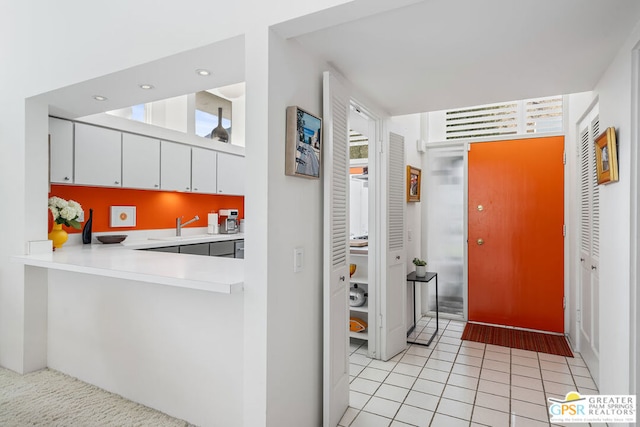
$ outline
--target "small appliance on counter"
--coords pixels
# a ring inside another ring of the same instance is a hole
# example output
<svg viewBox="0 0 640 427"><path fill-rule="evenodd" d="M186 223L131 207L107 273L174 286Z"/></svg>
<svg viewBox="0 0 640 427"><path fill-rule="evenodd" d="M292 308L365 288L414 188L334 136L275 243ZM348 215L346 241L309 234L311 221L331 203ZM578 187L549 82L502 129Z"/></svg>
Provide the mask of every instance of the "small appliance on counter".
<svg viewBox="0 0 640 427"><path fill-rule="evenodd" d="M207 233L210 234L218 234L219 232L218 215L217 213L209 213L208 216L208 228Z"/></svg>
<svg viewBox="0 0 640 427"><path fill-rule="evenodd" d="M233 234L238 232L238 209L220 209L219 212L220 223L219 232L222 234Z"/></svg>

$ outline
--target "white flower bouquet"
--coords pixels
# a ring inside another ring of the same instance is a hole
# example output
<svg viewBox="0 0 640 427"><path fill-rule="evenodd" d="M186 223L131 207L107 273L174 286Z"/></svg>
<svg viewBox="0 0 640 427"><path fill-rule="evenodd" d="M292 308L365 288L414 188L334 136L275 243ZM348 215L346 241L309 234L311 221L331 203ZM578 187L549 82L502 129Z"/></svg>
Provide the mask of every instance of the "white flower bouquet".
<svg viewBox="0 0 640 427"><path fill-rule="evenodd" d="M67 201L58 197L54 196L49 198L48 203L48 207L52 213L55 224L61 224L75 228L80 230L81 224L77 220L83 213L81 205L75 201L71 200Z"/></svg>

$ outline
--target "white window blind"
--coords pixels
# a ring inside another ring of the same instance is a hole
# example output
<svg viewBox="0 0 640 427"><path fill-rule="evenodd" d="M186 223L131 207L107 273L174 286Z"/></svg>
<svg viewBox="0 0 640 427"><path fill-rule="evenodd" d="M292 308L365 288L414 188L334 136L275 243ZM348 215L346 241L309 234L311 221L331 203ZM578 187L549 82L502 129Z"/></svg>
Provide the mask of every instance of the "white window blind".
<svg viewBox="0 0 640 427"><path fill-rule="evenodd" d="M389 157L388 186L389 191L387 203L388 205L388 242L389 250L402 250L404 246L405 227L404 220L405 196L405 164L404 137L394 133L390 132L389 137Z"/></svg>
<svg viewBox="0 0 640 427"><path fill-rule="evenodd" d="M447 140L510 135L554 133L563 131L563 101L562 96L513 101L445 111L445 135Z"/></svg>

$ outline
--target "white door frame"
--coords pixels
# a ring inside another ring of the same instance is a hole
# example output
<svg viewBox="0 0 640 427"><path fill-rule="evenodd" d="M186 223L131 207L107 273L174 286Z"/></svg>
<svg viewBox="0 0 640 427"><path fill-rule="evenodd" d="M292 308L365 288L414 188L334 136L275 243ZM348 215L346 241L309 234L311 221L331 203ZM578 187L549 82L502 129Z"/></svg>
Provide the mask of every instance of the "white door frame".
<svg viewBox="0 0 640 427"><path fill-rule="evenodd" d="M640 42L632 51L631 129L630 160L630 216L631 220L630 229L630 336L630 391L637 394L640 383L640 341L637 337L638 331L638 308L640 304L640 293L638 289L638 280L640 280L638 260L639 254L638 242L640 241L640 216L639 206L640 192L638 168L640 164L640 150L638 146L640 140Z"/></svg>

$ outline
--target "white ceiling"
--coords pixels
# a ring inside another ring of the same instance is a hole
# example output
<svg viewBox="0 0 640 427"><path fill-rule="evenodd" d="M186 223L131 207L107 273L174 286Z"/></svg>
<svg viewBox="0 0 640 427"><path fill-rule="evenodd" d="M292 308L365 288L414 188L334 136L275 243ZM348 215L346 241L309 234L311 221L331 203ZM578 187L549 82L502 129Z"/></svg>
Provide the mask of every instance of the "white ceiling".
<svg viewBox="0 0 640 427"><path fill-rule="evenodd" d="M238 36L141 65L39 95L39 99L49 104L51 115L72 119L140 104L243 82L245 66L244 37ZM196 73L196 69L208 69L212 74L204 77ZM153 84L154 90L144 90L138 86L142 84ZM107 101L95 101L94 95L107 96Z"/></svg>
<svg viewBox="0 0 640 427"><path fill-rule="evenodd" d="M333 65L355 86L392 115L397 115L511 100L580 92L594 89L595 85L640 18L640 0L426 0L407 6L294 37L299 43Z"/></svg>
<svg viewBox="0 0 640 427"><path fill-rule="evenodd" d="M282 35L291 36L307 49L335 67L357 88L391 115L398 115L542 96L580 92L592 89L640 18L640 0L454 0L355 0L345 5L273 26ZM50 106L50 114L74 118L223 86L244 81L245 68L244 37L240 36L40 95ZM196 67L212 70L212 76L204 78L195 74ZM143 83L152 83L156 89L143 91L138 86ZM92 95L106 95L109 99L104 102L94 101Z"/></svg>

